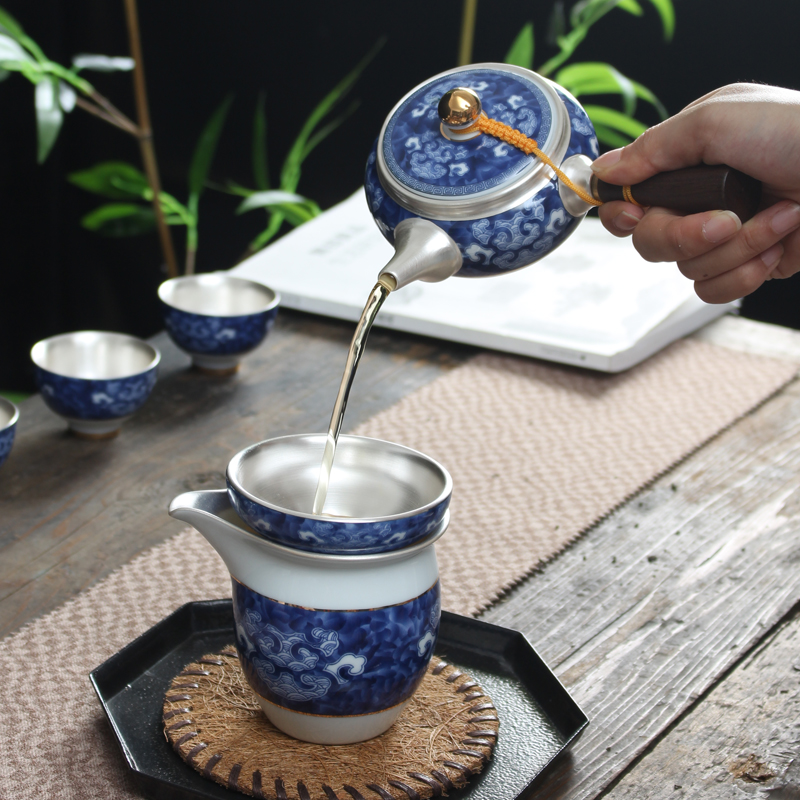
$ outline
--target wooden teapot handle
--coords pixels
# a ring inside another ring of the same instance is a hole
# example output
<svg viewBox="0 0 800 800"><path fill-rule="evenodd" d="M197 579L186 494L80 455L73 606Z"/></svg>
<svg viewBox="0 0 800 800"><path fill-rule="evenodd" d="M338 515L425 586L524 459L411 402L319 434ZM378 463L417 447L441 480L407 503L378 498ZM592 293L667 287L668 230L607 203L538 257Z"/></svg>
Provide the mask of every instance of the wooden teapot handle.
<svg viewBox="0 0 800 800"><path fill-rule="evenodd" d="M701 165L658 174L640 183L630 186L631 197L641 206L658 206L688 214L712 210L731 210L744 222L751 218L759 208L762 190L761 183L749 176L726 165ZM623 196L623 187L607 183L597 178L592 178L592 195L604 202L628 199Z"/></svg>

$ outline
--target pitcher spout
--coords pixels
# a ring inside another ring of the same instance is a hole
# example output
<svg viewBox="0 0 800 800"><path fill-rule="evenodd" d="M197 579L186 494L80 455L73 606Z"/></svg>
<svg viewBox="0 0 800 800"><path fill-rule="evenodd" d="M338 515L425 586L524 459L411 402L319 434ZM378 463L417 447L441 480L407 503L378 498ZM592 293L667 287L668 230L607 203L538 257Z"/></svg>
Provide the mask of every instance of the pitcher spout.
<svg viewBox="0 0 800 800"><path fill-rule="evenodd" d="M221 557L232 574L237 575L242 573L242 563L265 558L263 551L268 546L265 540L242 522L232 507L225 489L217 490L188 492L177 496L171 503L169 509L170 516L188 523L204 536Z"/></svg>

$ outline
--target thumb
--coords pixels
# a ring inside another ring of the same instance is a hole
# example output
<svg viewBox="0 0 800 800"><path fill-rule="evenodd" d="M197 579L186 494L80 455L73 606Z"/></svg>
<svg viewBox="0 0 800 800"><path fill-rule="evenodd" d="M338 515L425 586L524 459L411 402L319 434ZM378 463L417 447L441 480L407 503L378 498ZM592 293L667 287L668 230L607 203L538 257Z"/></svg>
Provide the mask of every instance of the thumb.
<svg viewBox="0 0 800 800"><path fill-rule="evenodd" d="M638 183L656 174L702 163L703 159L704 144L700 129L699 116L687 110L647 130L629 145L606 153L593 162L592 169L599 178L610 183L620 185Z"/></svg>

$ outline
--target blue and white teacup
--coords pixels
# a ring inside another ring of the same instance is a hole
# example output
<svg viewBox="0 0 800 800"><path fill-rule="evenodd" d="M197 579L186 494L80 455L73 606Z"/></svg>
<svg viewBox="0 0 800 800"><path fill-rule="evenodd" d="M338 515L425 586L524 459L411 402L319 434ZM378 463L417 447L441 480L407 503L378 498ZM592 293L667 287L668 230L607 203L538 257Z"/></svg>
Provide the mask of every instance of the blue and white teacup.
<svg viewBox="0 0 800 800"><path fill-rule="evenodd" d="M341 555L317 553L285 546L261 537L236 518L225 490L184 493L171 502L170 514L191 524L207 538L224 560L232 579L236 645L243 672L267 718L278 728L296 739L335 746L362 741L383 734L403 711L424 676L438 636L440 616L440 589L434 543L445 531L450 517L447 513L426 537L404 548L365 555Z"/></svg>
<svg viewBox="0 0 800 800"><path fill-rule="evenodd" d="M231 504L241 519L257 532L274 541L304 550L337 554L375 553L400 549L426 537L439 526L448 509L452 491L452 478L441 465L426 455L401 445L370 438L347 435L339 437L323 513L315 515L312 511L326 439L324 434L297 434L269 440L250 446L233 457L229 463L226 475Z"/></svg>
<svg viewBox="0 0 800 800"><path fill-rule="evenodd" d="M190 355L195 366L202 370L220 374L231 374L237 370L242 357L260 345L273 325L278 311L280 296L276 292L260 283L222 273L212 273L175 278L162 283L158 291L167 332L178 347Z"/></svg>
<svg viewBox="0 0 800 800"><path fill-rule="evenodd" d="M4 463L8 457L12 448L15 436L17 422L19 418L19 411L15 404L5 398L0 397L0 466Z"/></svg>
<svg viewBox="0 0 800 800"><path fill-rule="evenodd" d="M65 419L73 432L85 438L110 438L117 435L122 424L146 402L155 384L160 354L152 345L134 337L117 333L94 331L80 331L56 336L36 343L31 350L31 358L36 367L36 381L45 403L57 414Z"/></svg>

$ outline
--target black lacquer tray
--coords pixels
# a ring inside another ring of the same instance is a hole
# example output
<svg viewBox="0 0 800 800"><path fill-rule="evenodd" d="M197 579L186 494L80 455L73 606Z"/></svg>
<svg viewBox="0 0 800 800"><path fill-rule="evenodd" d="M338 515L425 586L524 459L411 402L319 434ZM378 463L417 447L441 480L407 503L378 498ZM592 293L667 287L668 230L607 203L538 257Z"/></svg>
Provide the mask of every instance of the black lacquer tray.
<svg viewBox="0 0 800 800"><path fill-rule="evenodd" d="M588 723L588 719L521 633L444 611L435 654L469 672L491 696L500 716L500 735L489 765L463 789L449 794L455 800L513 800L530 796L545 768L574 742ZM95 669L89 676L125 757L146 795L151 798L232 800L245 796L209 781L184 763L165 740L161 721L163 698L171 679L188 663L233 642L233 613L230 599L186 604Z"/></svg>

